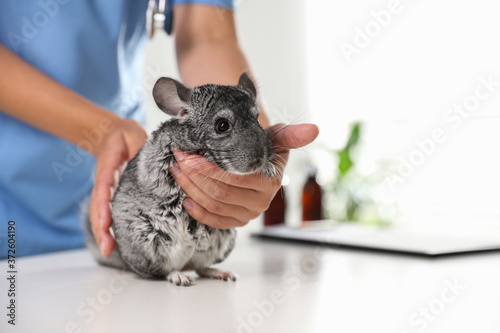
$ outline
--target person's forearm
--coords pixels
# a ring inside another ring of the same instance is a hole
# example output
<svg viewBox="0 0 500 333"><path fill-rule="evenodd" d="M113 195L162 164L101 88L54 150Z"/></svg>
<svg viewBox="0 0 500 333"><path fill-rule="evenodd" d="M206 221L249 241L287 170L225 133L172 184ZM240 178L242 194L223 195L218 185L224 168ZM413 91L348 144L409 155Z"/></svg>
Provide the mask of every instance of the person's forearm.
<svg viewBox="0 0 500 333"><path fill-rule="evenodd" d="M245 56L239 46L234 26L234 17L230 11L221 9L210 9L205 12L196 10L195 6L177 6L174 15L174 30L176 34L176 47L179 72L183 81L188 85L192 87L208 83L234 85L243 72L252 73ZM264 128L270 125L269 120L260 104L261 113L259 119Z"/></svg>
<svg viewBox="0 0 500 333"><path fill-rule="evenodd" d="M180 74L183 81L190 86L197 86L208 82L218 84L234 85L239 77L243 72L251 73L245 57L236 43L222 41L202 44L185 51L178 56L178 65ZM264 128L270 125L269 120L263 109L262 105L260 105L261 114L259 116L259 120Z"/></svg>
<svg viewBox="0 0 500 333"><path fill-rule="evenodd" d="M46 132L78 145L85 142L82 148L96 154L99 142L89 142L88 136L96 131L105 131L116 122L121 121L118 116L96 105L50 78L24 61L0 44L0 111ZM103 135L107 133L99 133Z"/></svg>
<svg viewBox="0 0 500 333"><path fill-rule="evenodd" d="M185 49L177 47L178 68L184 82L190 86L198 86L210 82L216 84L234 85L236 80L244 71L248 72L250 68L243 54L240 50L237 44L232 41L213 41L205 43L201 43L198 45L193 45Z"/></svg>

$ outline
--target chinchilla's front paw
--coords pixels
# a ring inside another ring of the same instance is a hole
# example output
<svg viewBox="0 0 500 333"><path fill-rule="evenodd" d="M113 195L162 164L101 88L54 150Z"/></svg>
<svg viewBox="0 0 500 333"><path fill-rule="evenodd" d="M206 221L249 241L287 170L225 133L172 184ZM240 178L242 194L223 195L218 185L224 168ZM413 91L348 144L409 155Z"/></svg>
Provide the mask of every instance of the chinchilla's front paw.
<svg viewBox="0 0 500 333"><path fill-rule="evenodd" d="M178 271L173 271L168 274L167 279L168 281L177 285L178 286L191 286L193 282L193 280L188 276Z"/></svg>

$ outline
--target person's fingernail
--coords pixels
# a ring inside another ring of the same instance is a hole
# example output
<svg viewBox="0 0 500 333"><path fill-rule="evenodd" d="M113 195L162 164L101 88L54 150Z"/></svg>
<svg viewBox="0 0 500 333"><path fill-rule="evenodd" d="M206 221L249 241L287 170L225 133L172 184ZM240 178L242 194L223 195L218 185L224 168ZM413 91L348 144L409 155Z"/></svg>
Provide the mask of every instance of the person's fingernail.
<svg viewBox="0 0 500 333"><path fill-rule="evenodd" d="M180 162L186 159L188 155L184 152L178 149L174 149L173 152L175 156L176 160Z"/></svg>
<svg viewBox="0 0 500 333"><path fill-rule="evenodd" d="M175 178L177 178L182 172L182 171L178 165L174 165L169 168L169 169L171 173L172 173Z"/></svg>
<svg viewBox="0 0 500 333"><path fill-rule="evenodd" d="M189 211L193 209L193 205L191 201L190 200L186 200L186 198L183 202L183 205L185 209Z"/></svg>
<svg viewBox="0 0 500 333"><path fill-rule="evenodd" d="M119 173L120 178L121 176L125 170L127 166L128 162L124 162L119 168L119 170L118 168Z"/></svg>

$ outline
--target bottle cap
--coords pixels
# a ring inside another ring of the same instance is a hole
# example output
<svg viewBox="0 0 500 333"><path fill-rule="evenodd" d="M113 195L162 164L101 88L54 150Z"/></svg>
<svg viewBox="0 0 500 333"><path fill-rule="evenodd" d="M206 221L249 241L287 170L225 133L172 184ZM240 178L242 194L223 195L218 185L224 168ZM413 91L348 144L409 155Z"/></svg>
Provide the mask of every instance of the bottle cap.
<svg viewBox="0 0 500 333"><path fill-rule="evenodd" d="M309 165L307 167L306 165L306 170L308 177L316 177L317 173L317 168L315 166Z"/></svg>

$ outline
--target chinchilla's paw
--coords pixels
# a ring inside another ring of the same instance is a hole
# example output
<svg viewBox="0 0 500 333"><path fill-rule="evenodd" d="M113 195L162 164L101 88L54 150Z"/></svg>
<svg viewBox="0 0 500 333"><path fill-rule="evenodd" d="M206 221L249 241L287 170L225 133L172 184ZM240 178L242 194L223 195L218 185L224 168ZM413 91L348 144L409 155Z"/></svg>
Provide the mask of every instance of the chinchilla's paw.
<svg viewBox="0 0 500 333"><path fill-rule="evenodd" d="M167 279L168 281L177 285L178 286L191 286L193 282L191 278L182 273L178 271L173 271L168 274Z"/></svg>
<svg viewBox="0 0 500 333"><path fill-rule="evenodd" d="M196 270L196 272L199 276L209 278L227 281L236 281L238 276L234 273L230 271L221 271L217 269L211 268L204 268L202 269Z"/></svg>

